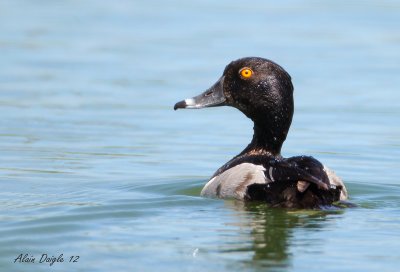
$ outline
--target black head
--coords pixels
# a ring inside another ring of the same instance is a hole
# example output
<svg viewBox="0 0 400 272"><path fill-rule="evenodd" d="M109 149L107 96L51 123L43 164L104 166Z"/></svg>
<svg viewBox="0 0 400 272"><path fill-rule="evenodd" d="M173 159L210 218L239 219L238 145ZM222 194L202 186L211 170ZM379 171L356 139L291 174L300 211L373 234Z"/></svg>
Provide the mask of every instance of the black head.
<svg viewBox="0 0 400 272"><path fill-rule="evenodd" d="M258 149L265 149L274 154L279 154L283 142L286 138L291 122L293 114L293 87L289 74L281 67L277 64L269 60L255 57L249 57L236 60L227 65L221 78L209 89L200 95L177 103L174 108L201 108L225 105L232 106L240 110L248 117L254 121L254 128L255 132L252 143L247 148Z"/></svg>
<svg viewBox="0 0 400 272"><path fill-rule="evenodd" d="M237 108L254 121L258 119L264 119L267 112L275 112L280 113L286 109L289 104L293 109L293 88L289 74L283 68L271 61L266 59L252 57L240 59L232 62L226 67L223 74L224 78L224 94L226 98L226 104Z"/></svg>

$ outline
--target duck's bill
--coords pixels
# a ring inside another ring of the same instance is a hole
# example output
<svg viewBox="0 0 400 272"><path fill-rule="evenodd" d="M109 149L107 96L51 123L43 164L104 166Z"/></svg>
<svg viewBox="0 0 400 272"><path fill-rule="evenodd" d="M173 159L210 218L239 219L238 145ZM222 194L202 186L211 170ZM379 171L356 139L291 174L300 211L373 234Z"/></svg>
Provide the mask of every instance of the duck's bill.
<svg viewBox="0 0 400 272"><path fill-rule="evenodd" d="M221 77L214 85L201 94L192 98L186 99L175 104L174 109L175 110L182 108L183 109L198 109L208 107L213 107L225 105L226 98L225 98L223 90L224 78L225 77Z"/></svg>

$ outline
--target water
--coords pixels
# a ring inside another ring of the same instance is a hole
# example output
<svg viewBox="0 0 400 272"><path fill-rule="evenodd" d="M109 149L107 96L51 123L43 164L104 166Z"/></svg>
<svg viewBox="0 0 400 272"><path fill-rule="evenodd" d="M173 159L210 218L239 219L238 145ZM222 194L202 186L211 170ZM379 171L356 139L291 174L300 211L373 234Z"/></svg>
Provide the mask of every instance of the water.
<svg viewBox="0 0 400 272"><path fill-rule="evenodd" d="M400 185L399 181L400 133L400 77L400 4L396 1L341 1L323 3L316 1L285 1L267 3L263 1L189 1L45 1L1 0L0 5L0 151L0 238L0 271L315 271L397 271L400 263ZM227 107L192 111L172 111L175 102L199 93L217 80L228 62L243 56L259 56L273 59L287 69L294 79L296 108L293 124L283 150L285 156L308 154L320 159L344 178L356 208L334 211L291 211L268 209L261 205L200 198L198 192L216 169L244 148L251 138L252 124L238 111ZM49 257L63 255L64 262L50 264L38 262L44 252ZM36 258L35 263L13 263L20 253Z"/></svg>

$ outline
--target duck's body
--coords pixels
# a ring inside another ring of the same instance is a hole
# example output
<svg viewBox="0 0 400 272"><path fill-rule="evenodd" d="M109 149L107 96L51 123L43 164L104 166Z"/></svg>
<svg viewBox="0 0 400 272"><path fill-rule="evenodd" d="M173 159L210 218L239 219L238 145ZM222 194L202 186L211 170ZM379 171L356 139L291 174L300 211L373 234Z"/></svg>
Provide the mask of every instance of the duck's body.
<svg viewBox="0 0 400 272"><path fill-rule="evenodd" d="M231 161L219 169L206 184L201 192L201 196L221 198L233 198L241 200L263 200L267 202L272 206L296 208L308 208L329 205L336 201L347 199L347 192L341 179L332 171L313 158L304 156L285 158L278 158L265 155L249 155Z"/></svg>
<svg viewBox="0 0 400 272"><path fill-rule="evenodd" d="M238 155L217 170L202 190L201 195L209 197L228 198L233 198L241 200L255 200L264 201L272 206L298 208L314 208L332 204L337 201L347 199L347 191L341 179L316 159L306 156L283 158L280 153L282 144L286 138L291 122L293 114L293 88L289 74L281 67L269 60L258 58L243 58L231 63L226 67L222 77L209 89L200 95L177 103L174 108L199 108L226 105L236 107L254 122L254 135L250 144Z"/></svg>

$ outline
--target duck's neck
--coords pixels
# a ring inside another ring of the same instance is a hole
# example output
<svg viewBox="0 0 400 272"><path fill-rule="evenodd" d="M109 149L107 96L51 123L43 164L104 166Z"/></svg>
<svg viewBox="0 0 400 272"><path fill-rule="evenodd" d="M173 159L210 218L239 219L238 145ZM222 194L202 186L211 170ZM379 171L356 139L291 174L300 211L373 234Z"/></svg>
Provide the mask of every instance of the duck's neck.
<svg viewBox="0 0 400 272"><path fill-rule="evenodd" d="M256 155L268 155L276 157L280 156L282 146L287 136L291 122L292 118L292 112L287 112L287 114L282 114L282 112L279 114L273 114L269 113L265 115L260 115L265 117L263 118L251 118L254 123L254 131L253 138L250 144L242 151L241 155L245 154Z"/></svg>

